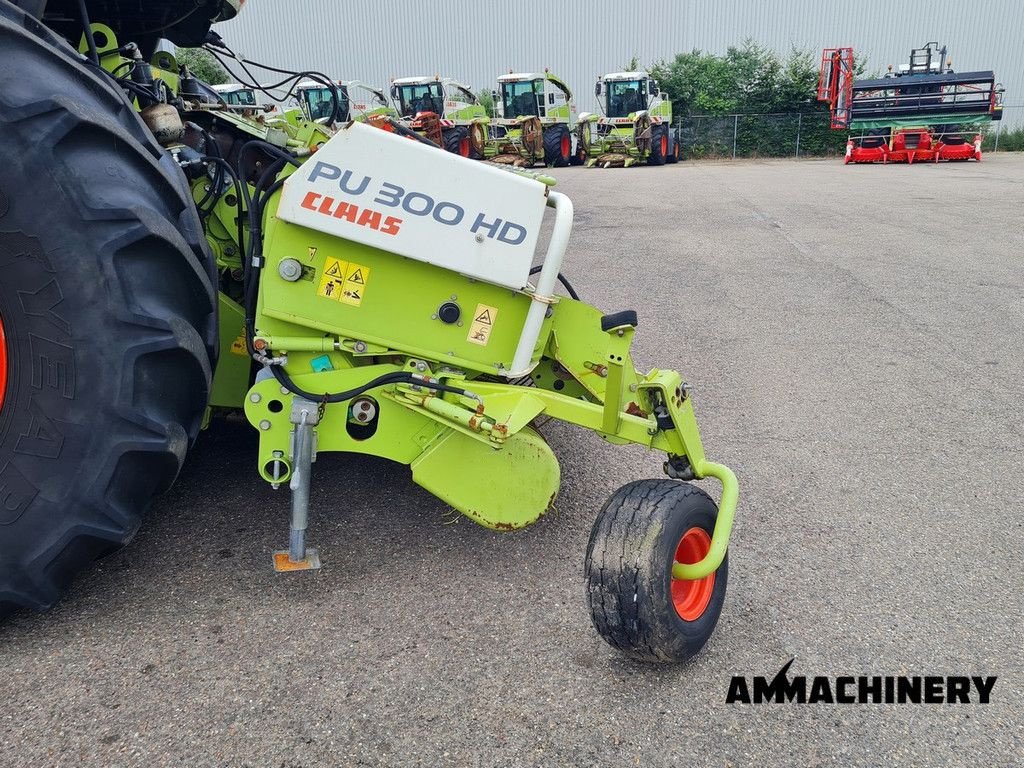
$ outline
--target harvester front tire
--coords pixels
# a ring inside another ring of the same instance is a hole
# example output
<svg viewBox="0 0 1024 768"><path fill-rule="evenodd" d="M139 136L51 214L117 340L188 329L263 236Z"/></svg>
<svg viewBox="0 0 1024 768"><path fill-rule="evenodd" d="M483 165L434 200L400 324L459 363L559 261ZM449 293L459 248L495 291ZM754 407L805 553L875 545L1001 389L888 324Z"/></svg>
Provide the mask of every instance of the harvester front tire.
<svg viewBox="0 0 1024 768"><path fill-rule="evenodd" d="M647 163L652 166L661 166L665 164L668 151L668 129L666 125L652 126L651 148Z"/></svg>
<svg viewBox="0 0 1024 768"><path fill-rule="evenodd" d="M669 143L669 153L666 157L666 163L671 164L677 164L681 158L681 148L678 139L678 134L670 130L668 131Z"/></svg>
<svg viewBox="0 0 1024 768"><path fill-rule="evenodd" d="M702 580L687 582L672 579L672 564L678 555L681 562L696 562L706 553L717 516L717 508L711 497L695 486L672 480L641 480L623 486L606 502L592 529L585 562L587 601L594 627L609 644L635 659L653 662L682 662L694 656L705 646L717 623L726 593L728 570L727 556L716 572Z"/></svg>
<svg viewBox="0 0 1024 768"><path fill-rule="evenodd" d="M120 547L132 537L151 498L171 486L200 427L207 402L217 338L213 264L203 243L202 229L184 176L155 142L125 97L105 76L90 70L65 43L24 13L0 1L0 44L6 66L0 69L0 301L0 364L5 380L0 396L0 618L18 608L44 609L53 605L76 572L96 558Z"/></svg>
<svg viewBox="0 0 1024 768"><path fill-rule="evenodd" d="M571 136L566 125L556 125L545 129L544 134L544 143L545 165L552 167L564 167L570 164L572 157L572 145Z"/></svg>
<svg viewBox="0 0 1024 768"><path fill-rule="evenodd" d="M584 165L588 159L587 143L588 131L588 125L581 123L577 126L576 135L576 148L573 160L573 165Z"/></svg>
<svg viewBox="0 0 1024 768"><path fill-rule="evenodd" d="M445 150L463 157L469 158L473 155L472 145L469 134L469 130L465 127L461 126L457 126L446 130L443 136L443 142Z"/></svg>

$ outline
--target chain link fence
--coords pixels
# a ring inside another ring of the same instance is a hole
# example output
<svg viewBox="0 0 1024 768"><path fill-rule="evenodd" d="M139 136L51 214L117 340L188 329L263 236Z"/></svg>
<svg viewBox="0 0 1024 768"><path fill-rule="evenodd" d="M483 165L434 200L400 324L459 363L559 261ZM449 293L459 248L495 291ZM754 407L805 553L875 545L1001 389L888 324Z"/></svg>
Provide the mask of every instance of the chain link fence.
<svg viewBox="0 0 1024 768"><path fill-rule="evenodd" d="M828 112L814 111L801 113L734 114L718 116L694 115L679 118L676 123L684 156L690 158L789 158L838 156L844 154L848 133L842 130L832 130ZM1024 151L1024 105L1006 105L1001 123L993 123L985 133L984 151Z"/></svg>
<svg viewBox="0 0 1024 768"><path fill-rule="evenodd" d="M983 144L983 151L1024 151L1024 103L1015 105L1003 105L1003 117L1000 123L994 123L987 132Z"/></svg>

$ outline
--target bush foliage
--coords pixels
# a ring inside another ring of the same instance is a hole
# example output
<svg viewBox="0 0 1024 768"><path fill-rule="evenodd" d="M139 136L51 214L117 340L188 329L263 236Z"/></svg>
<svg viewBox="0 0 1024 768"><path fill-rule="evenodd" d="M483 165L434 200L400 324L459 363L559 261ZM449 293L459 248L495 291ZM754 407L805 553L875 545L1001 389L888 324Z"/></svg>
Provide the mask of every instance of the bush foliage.
<svg viewBox="0 0 1024 768"><path fill-rule="evenodd" d="M179 65L185 65L200 80L210 85L218 85L230 82L229 75L215 58L205 50L198 48L178 48L175 55Z"/></svg>
<svg viewBox="0 0 1024 768"><path fill-rule="evenodd" d="M789 156L795 154L797 133L799 128L801 154L831 154L843 151L846 139L844 132L830 130L828 106L816 100L819 60L813 53L794 49L784 58L748 39L740 46L730 47L723 56L697 50L679 54L673 60L656 63L650 70L673 101L673 112L683 129L683 146L689 156L707 156L731 154L735 128L737 156Z"/></svg>

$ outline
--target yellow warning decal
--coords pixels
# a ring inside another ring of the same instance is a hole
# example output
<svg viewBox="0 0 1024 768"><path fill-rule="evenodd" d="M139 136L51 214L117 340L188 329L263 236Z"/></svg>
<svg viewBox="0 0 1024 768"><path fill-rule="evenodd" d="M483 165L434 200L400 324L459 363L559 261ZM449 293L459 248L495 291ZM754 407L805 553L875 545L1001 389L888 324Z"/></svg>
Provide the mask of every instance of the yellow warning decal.
<svg viewBox="0 0 1024 768"><path fill-rule="evenodd" d="M354 306L360 306L369 279L370 269L362 265L349 263L346 270L342 290L338 298L344 303Z"/></svg>
<svg viewBox="0 0 1024 768"><path fill-rule="evenodd" d="M484 346L488 344L490 335L496 319L498 309L481 303L477 305L467 338L468 342Z"/></svg>
<svg viewBox="0 0 1024 768"><path fill-rule="evenodd" d="M324 275L335 279L342 280L344 279L346 269L348 268L348 264L337 259L329 258L325 262Z"/></svg>
<svg viewBox="0 0 1024 768"><path fill-rule="evenodd" d="M357 307L361 304L369 278L370 271L369 267L332 258L326 258L318 290L318 295Z"/></svg>
<svg viewBox="0 0 1024 768"><path fill-rule="evenodd" d="M233 341L230 349L231 353L239 356L248 357L248 353L245 341L244 329Z"/></svg>
<svg viewBox="0 0 1024 768"><path fill-rule="evenodd" d="M343 288L345 273L349 266L346 262L331 258L327 258L325 264L318 291L318 295L335 300L340 300Z"/></svg>

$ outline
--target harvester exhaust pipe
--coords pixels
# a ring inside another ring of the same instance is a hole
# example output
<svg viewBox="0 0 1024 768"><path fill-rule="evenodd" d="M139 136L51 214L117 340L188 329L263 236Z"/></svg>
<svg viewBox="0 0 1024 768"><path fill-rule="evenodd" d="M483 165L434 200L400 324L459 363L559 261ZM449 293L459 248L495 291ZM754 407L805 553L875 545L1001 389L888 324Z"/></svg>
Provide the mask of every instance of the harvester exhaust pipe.
<svg viewBox="0 0 1024 768"><path fill-rule="evenodd" d="M305 535L308 524L312 466L314 455L315 427L319 424L321 416L319 404L296 396L293 401L290 420L294 426L292 443L293 461L293 473L289 483L291 494L291 518L288 550L274 552L274 566L276 571L282 572L320 569L319 551L306 548Z"/></svg>

